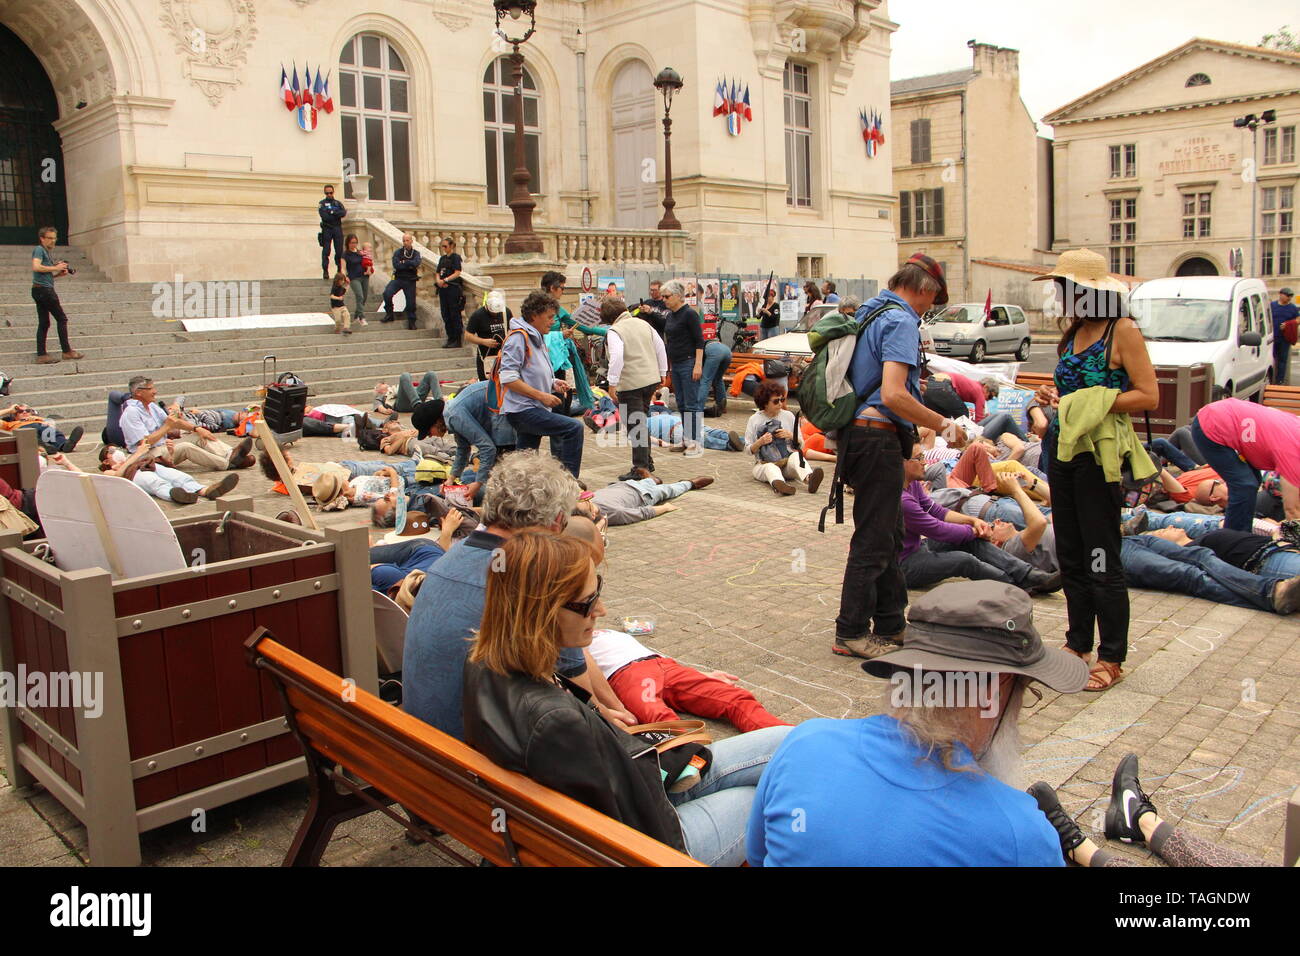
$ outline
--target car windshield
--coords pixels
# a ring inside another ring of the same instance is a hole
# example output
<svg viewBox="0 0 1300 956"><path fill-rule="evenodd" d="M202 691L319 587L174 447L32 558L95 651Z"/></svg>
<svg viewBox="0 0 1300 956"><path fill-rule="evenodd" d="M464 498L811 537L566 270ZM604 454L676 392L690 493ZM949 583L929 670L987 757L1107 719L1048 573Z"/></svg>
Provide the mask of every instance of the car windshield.
<svg viewBox="0 0 1300 956"><path fill-rule="evenodd" d="M951 323L956 324L969 324L973 319L968 308L964 306L951 306L926 318L927 324Z"/></svg>
<svg viewBox="0 0 1300 956"><path fill-rule="evenodd" d="M809 332L815 324L828 314L838 308L838 304L820 304L815 306L804 315L795 326L787 331L793 332Z"/></svg>
<svg viewBox="0 0 1300 956"><path fill-rule="evenodd" d="M1171 298L1155 299L1135 298L1130 300L1130 310L1146 339L1150 341L1203 342L1221 341L1226 338L1231 327L1230 305L1229 301L1186 298Z"/></svg>

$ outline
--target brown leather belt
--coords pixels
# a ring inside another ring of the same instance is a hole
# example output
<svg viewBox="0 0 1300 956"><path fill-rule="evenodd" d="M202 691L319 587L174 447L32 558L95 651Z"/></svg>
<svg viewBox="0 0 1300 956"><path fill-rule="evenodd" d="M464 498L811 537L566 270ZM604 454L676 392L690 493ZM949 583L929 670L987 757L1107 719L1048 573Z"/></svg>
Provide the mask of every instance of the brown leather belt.
<svg viewBox="0 0 1300 956"><path fill-rule="evenodd" d="M898 427L893 423L871 418L860 417L853 420L853 425L859 427L865 427L878 429L897 433Z"/></svg>

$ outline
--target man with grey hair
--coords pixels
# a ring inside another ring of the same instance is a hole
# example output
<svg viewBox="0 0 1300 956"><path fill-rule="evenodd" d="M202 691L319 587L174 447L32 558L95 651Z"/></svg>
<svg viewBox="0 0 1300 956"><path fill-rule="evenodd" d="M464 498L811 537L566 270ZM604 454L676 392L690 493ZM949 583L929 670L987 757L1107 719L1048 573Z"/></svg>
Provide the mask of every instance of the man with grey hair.
<svg viewBox="0 0 1300 956"><path fill-rule="evenodd" d="M839 299L837 312L847 315L855 315L862 303L858 297L852 294L843 296Z"/></svg>
<svg viewBox="0 0 1300 956"><path fill-rule="evenodd" d="M217 440L211 431L180 416L170 416L157 402L157 389L152 379L145 375L137 375L128 382L129 397L124 404L119 421L127 453L135 452L143 444L153 450L153 457L171 465L192 462L204 470L233 470L251 467L256 460L250 453L254 440L250 437L245 438L236 446L232 447ZM177 440L167 436L173 432L187 432L194 438L193 442Z"/></svg>
<svg viewBox="0 0 1300 956"><path fill-rule="evenodd" d="M858 720L809 720L792 730L769 761L752 804L746 851L751 866L1062 866L1063 861L1056 831L1018 781L1021 761L1018 725L1024 691L1036 680L1061 693L1078 693L1087 681L1087 664L1059 649L1046 647L1034 626L1032 599L1013 585L990 582L942 584L911 604L906 645L861 664L870 675L884 679L885 713ZM889 814L885 827L874 810Z"/></svg>
<svg viewBox="0 0 1300 956"><path fill-rule="evenodd" d="M702 454L699 438L702 426L701 415L702 405L699 384L703 378L703 367L705 344L700 316L685 301L685 286L680 280L672 279L662 285L662 293L670 311L666 321L667 357L673 392L683 423L687 457L697 457Z"/></svg>
<svg viewBox="0 0 1300 956"><path fill-rule="evenodd" d="M530 451L517 451L501 458L484 487L483 525L457 544L429 568L411 612L406 631L403 664L404 711L459 739L465 739L461 709L463 670L473 638L482 621L488 573L500 570L504 555L500 547L508 537L525 530L562 531L577 502L580 488L573 476L553 457ZM607 716L633 724L597 667L589 670L581 648L562 650L556 670L590 691Z"/></svg>

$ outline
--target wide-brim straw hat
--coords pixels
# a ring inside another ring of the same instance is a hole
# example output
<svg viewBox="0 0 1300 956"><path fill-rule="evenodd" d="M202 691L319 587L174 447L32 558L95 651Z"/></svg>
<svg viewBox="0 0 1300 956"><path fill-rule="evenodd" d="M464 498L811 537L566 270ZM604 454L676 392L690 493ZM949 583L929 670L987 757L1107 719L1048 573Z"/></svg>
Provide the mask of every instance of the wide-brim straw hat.
<svg viewBox="0 0 1300 956"><path fill-rule="evenodd" d="M1037 276L1031 281L1041 281L1060 278L1068 280L1079 286L1103 291L1127 294L1129 290L1127 285L1110 274L1107 267L1107 261L1102 255L1086 248L1065 251L1061 253L1053 270L1043 275Z"/></svg>
<svg viewBox="0 0 1300 956"><path fill-rule="evenodd" d="M324 507L332 503L342 493L342 483L337 475L330 472L326 472L315 479L312 485L312 494L319 507Z"/></svg>

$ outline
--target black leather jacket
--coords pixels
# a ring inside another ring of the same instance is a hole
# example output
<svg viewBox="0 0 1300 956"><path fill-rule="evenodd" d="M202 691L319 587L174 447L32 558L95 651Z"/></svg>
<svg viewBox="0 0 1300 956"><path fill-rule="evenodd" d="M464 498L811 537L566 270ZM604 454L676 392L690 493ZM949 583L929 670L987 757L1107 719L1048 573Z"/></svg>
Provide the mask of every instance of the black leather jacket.
<svg viewBox="0 0 1300 956"><path fill-rule="evenodd" d="M611 726L589 702L584 690L564 680L567 689L520 674L502 676L470 661L465 664L462 708L466 743L499 765L556 790L685 853L685 845L679 820L664 791L657 755L640 739Z"/></svg>

